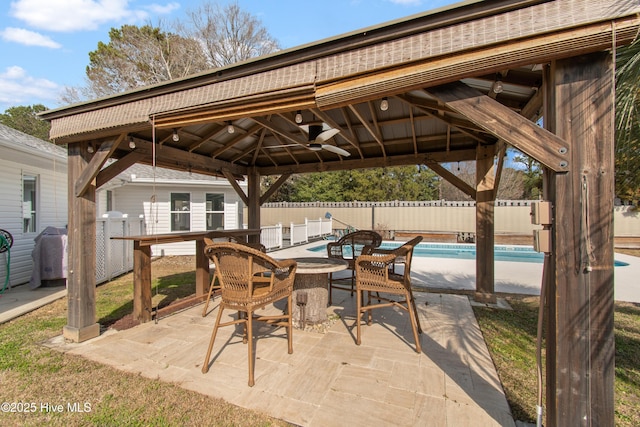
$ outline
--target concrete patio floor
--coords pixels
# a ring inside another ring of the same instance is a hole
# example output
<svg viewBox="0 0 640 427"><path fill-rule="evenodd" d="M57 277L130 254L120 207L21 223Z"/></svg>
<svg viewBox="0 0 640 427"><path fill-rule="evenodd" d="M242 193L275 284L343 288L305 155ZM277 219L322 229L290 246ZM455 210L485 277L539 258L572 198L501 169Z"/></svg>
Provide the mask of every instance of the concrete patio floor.
<svg viewBox="0 0 640 427"><path fill-rule="evenodd" d="M293 354L288 355L285 329L265 326L256 329L255 387L248 387L248 347L243 344L240 329L233 326L219 329L213 352L213 361L207 374L202 374L201 370L220 298L206 317L202 317L202 304L176 314L123 331L110 330L99 337L80 344L66 343L60 336L47 343L51 347L146 377L175 383L184 388L222 399L241 407L257 410L300 426L515 426L500 382L467 297L458 295L417 292L416 300L423 329L421 337L422 354L415 353L412 333L406 312L391 308L374 310L374 322L372 326L363 325L362 345L355 346L355 298L343 291L334 291L334 305L329 310L340 317L326 333L293 330ZM272 306L264 310L282 310Z"/></svg>

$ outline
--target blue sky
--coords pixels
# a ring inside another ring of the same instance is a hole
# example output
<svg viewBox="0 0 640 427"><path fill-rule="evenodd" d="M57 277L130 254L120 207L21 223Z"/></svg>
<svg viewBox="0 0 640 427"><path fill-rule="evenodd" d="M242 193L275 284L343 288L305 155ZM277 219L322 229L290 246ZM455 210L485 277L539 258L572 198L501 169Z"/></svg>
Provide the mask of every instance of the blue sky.
<svg viewBox="0 0 640 427"><path fill-rule="evenodd" d="M88 52L95 50L99 41L107 43L109 30L127 24L139 25L181 19L186 11L199 5L205 0L11 0L0 2L0 113L12 106L42 104L52 109L60 106L59 96L65 86L75 87L84 85L85 69L88 64ZM271 35L277 39L284 48L290 48L453 4L457 0L327 0L319 1L297 0L238 0L239 7L260 19ZM221 5L227 0L218 0Z"/></svg>

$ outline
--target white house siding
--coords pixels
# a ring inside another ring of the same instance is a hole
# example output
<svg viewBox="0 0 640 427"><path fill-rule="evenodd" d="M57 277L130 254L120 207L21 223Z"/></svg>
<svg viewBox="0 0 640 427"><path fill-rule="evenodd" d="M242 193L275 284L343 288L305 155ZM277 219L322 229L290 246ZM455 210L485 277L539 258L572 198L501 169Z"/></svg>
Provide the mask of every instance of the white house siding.
<svg viewBox="0 0 640 427"><path fill-rule="evenodd" d="M58 147L3 126L0 130L0 228L8 231L12 235L14 242L10 252L10 279L9 284L13 286L27 283L31 278L33 263L31 255L34 245L34 238L48 226L63 227L67 226L67 163L66 152ZM22 219L22 173L38 176L37 200L38 202L36 232L24 234ZM8 253L0 253L0 288L4 285L6 274L6 264Z"/></svg>
<svg viewBox="0 0 640 427"><path fill-rule="evenodd" d="M127 214L131 217L144 216L146 230L148 235L170 233L170 194L178 192L190 193L191 199L191 231L206 231L206 214L205 197L206 193L221 193L225 195L225 229L242 228L238 207L242 202L226 180L220 180L219 183L212 184L186 183L181 185L161 184L149 184L131 183L112 189L114 205L113 209ZM152 252L153 256L164 255L195 255L195 242L188 242L157 245L152 246ZM155 186L155 203L151 202Z"/></svg>

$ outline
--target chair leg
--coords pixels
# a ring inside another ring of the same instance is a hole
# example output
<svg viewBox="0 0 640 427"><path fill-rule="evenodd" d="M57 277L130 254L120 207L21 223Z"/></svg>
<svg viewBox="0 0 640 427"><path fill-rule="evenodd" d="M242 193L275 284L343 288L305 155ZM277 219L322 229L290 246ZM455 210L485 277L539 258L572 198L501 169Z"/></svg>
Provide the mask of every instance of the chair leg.
<svg viewBox="0 0 640 427"><path fill-rule="evenodd" d="M202 373L207 373L209 369L209 363L212 350L223 311L224 308L221 302L215 324L209 344L204 363L202 369Z"/></svg>
<svg viewBox="0 0 640 427"><path fill-rule="evenodd" d="M415 305L412 301L412 295L409 293L406 294L407 303L407 307L414 337L416 348L416 353L421 353L421 349L420 340L418 334L419 321L417 319L417 313L415 310Z"/></svg>
<svg viewBox="0 0 640 427"><path fill-rule="evenodd" d="M357 313L356 324L356 332L357 330L356 339L356 344L359 345L361 344L361 327L360 322L361 324L362 306L362 291L356 290Z"/></svg>
<svg viewBox="0 0 640 427"><path fill-rule="evenodd" d="M248 341L249 377L248 384L250 387L254 386L254 362L253 349L254 345L253 332L253 313L254 312L250 311L245 314L247 314L246 325L247 325Z"/></svg>
<svg viewBox="0 0 640 427"><path fill-rule="evenodd" d="M415 299L411 293L411 301L415 315L415 317L417 325L418 333L421 334L423 333L420 322L419 317L418 311L416 306Z"/></svg>
<svg viewBox="0 0 640 427"><path fill-rule="evenodd" d="M207 311L210 300L212 295L213 289L215 284L216 276L214 275L213 279L212 279L207 297L205 305L203 309L202 317L204 317L207 315Z"/></svg>
<svg viewBox="0 0 640 427"><path fill-rule="evenodd" d="M287 324L288 346L288 354L292 354L293 352L292 337L293 333L292 314L292 295L288 295L287 314Z"/></svg>

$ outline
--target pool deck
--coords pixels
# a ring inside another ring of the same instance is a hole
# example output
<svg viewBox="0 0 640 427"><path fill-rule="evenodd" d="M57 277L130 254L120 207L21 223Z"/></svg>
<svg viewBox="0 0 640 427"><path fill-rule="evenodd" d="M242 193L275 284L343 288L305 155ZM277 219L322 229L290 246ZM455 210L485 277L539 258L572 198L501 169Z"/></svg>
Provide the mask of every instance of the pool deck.
<svg viewBox="0 0 640 427"><path fill-rule="evenodd" d="M433 291L475 291L476 285L476 263L474 259L435 258L414 256L412 262L412 270L411 274L413 286L418 288L423 287ZM543 263L495 261L495 292L510 294L539 295L542 281ZM640 258L632 256L616 253L614 259L630 264L626 266L615 267L614 275L615 297L616 301L622 301L640 303L640 285L637 278L640 277ZM279 258L313 256L318 256L318 252L314 252L308 249L323 244L323 242L314 242L273 252L272 256Z"/></svg>

